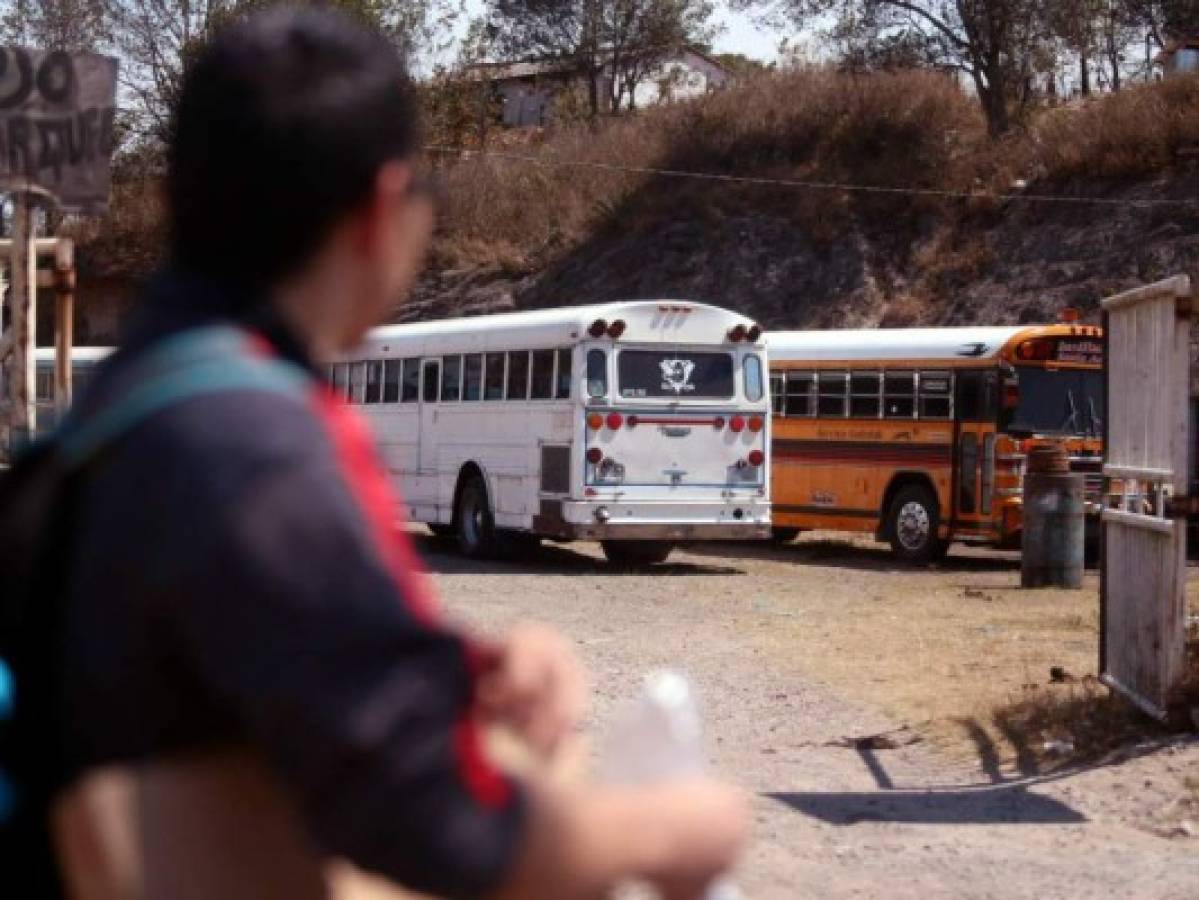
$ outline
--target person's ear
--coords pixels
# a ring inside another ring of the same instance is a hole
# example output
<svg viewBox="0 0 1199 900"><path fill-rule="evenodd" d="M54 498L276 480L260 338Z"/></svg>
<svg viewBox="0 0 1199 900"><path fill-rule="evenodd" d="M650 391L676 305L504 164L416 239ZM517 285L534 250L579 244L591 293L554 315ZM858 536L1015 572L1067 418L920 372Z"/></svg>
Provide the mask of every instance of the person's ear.
<svg viewBox="0 0 1199 900"><path fill-rule="evenodd" d="M382 166L377 173L371 193L362 211L359 233L361 251L368 256L390 252L395 231L399 224L399 213L406 202L412 175L411 167L407 163L392 161Z"/></svg>

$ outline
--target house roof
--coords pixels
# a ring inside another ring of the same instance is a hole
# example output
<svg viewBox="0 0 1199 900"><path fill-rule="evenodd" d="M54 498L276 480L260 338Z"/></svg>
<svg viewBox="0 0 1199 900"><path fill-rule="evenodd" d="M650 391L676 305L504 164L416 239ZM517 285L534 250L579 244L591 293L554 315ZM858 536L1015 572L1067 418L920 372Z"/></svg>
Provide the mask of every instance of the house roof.
<svg viewBox="0 0 1199 900"><path fill-rule="evenodd" d="M1185 38L1172 39L1168 41L1156 58L1157 63L1162 64L1171 58L1177 53L1182 50L1199 50L1199 35L1191 37Z"/></svg>

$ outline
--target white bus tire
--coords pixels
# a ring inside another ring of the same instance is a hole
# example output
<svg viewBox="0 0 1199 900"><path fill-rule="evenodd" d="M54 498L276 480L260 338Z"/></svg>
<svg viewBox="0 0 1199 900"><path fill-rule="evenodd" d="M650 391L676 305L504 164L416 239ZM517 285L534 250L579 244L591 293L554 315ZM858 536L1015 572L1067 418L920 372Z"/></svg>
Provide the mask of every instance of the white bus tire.
<svg viewBox="0 0 1199 900"><path fill-rule="evenodd" d="M664 562L673 550L673 544L665 541L637 541L609 540L601 542L602 548L607 559L611 564L619 566L647 566Z"/></svg>
<svg viewBox="0 0 1199 900"><path fill-rule="evenodd" d="M493 515L489 505L485 484L479 476L471 476L464 483L459 494L455 514L455 526L459 548L463 555L472 558L482 558L494 554L496 538Z"/></svg>

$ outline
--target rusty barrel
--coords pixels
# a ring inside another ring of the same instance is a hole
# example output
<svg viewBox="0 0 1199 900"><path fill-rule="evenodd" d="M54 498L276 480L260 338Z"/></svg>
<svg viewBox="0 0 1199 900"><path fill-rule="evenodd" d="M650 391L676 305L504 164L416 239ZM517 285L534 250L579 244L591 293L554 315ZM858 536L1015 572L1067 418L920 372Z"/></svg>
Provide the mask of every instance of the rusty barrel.
<svg viewBox="0 0 1199 900"><path fill-rule="evenodd" d="M1076 589L1082 587L1085 544L1085 475L1070 472L1068 452L1063 444L1053 443L1038 446L1030 452L1023 487L1023 519L1022 586L1026 588L1055 587Z"/></svg>

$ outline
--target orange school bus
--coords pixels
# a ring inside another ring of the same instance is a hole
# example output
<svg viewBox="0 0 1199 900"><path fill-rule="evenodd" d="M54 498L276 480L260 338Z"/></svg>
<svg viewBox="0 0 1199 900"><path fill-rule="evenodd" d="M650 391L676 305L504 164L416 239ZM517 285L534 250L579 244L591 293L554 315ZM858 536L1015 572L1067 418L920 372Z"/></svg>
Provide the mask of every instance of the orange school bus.
<svg viewBox="0 0 1199 900"><path fill-rule="evenodd" d="M1088 531L1096 529L1102 480L1103 338L1098 327L1066 324L1040 326L788 332L767 334L773 405L772 473L773 523L776 539L791 540L802 530L869 532L890 543L897 557L917 564L939 559L954 540L1015 549L1022 539L1022 483L1027 452L1040 441L1065 440L1074 470L1087 473Z"/></svg>

